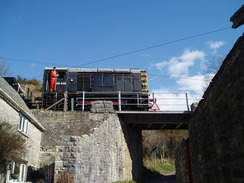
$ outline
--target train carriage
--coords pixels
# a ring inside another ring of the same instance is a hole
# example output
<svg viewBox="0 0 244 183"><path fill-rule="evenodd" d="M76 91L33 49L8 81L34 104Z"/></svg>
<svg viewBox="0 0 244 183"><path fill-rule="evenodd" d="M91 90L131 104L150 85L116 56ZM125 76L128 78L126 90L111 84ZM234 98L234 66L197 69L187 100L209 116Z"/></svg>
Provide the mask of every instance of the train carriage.
<svg viewBox="0 0 244 183"><path fill-rule="evenodd" d="M64 94L68 100L67 105L68 109L77 110L86 110L90 108L92 101L103 100L109 100L113 102L115 109L120 110L148 110L149 106L148 89L147 74L145 70L137 69L109 69L77 68L56 68L57 72L60 75L57 77L55 91L50 91L50 73L53 68L48 67L44 69L43 88L43 107L46 108L51 106L64 98ZM64 108L64 102L60 102L54 106L54 109L60 110Z"/></svg>

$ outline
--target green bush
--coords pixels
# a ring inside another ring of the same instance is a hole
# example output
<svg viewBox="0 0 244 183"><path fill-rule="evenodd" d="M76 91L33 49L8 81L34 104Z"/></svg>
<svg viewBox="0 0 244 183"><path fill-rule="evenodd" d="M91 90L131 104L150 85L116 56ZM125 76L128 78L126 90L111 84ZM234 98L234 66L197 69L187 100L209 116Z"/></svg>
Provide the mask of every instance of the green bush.
<svg viewBox="0 0 244 183"><path fill-rule="evenodd" d="M145 168L143 180L138 182L132 180L130 181L118 181L113 183L143 183L148 181L149 180L153 179L162 175L166 175L170 173L175 171L175 165L174 160L170 159L165 159L161 160L157 159L156 162L150 159L146 159L145 161L144 159L144 166Z"/></svg>

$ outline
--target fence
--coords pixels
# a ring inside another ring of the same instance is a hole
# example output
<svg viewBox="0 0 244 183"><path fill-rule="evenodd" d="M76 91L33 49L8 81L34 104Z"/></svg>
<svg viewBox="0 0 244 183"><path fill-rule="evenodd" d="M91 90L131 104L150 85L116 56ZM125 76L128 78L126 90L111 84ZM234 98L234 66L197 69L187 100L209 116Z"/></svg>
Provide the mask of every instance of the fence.
<svg viewBox="0 0 244 183"><path fill-rule="evenodd" d="M112 101L115 109L119 111L126 110L149 110L153 111L157 110L164 111L190 111L190 105L194 102L198 102L201 98L199 94L191 93L155 93L129 92L120 92L122 91L114 92L84 92L76 93L80 96L76 97L70 97L71 110L77 109L78 108L83 111L91 107L91 101L107 100ZM156 104L156 109L155 107Z"/></svg>
<svg viewBox="0 0 244 183"><path fill-rule="evenodd" d="M202 99L201 94L197 93L152 93L151 95L154 100L160 109L160 111L190 111L190 105L193 103L198 102Z"/></svg>

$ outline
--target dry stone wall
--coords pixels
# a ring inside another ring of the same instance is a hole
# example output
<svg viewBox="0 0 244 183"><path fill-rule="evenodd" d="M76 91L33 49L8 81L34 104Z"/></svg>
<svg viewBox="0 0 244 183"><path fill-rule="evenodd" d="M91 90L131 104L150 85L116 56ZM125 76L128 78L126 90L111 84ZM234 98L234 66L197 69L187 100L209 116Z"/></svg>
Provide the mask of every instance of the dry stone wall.
<svg viewBox="0 0 244 183"><path fill-rule="evenodd" d="M219 71L214 78L212 82L204 94L203 99L193 113L189 126L189 140L191 155L193 179L189 182L200 183L219 183L244 182L244 114L244 38L242 35L238 40L224 61ZM183 182L188 177L181 177L181 182ZM183 169L179 169L179 171L184 171ZM183 152L185 151L181 151L177 153Z"/></svg>
<svg viewBox="0 0 244 183"><path fill-rule="evenodd" d="M41 157L41 163L48 163L54 159L55 163L55 176L61 171L69 171L73 174L75 182L80 183L92 183L111 182L123 180L139 179L142 175L143 171L141 137L141 131L129 128L119 121L118 115L109 109L109 112L105 112L104 109L94 110L97 113L83 112L68 112L36 111L35 114L46 129L42 138L41 148L42 152Z"/></svg>

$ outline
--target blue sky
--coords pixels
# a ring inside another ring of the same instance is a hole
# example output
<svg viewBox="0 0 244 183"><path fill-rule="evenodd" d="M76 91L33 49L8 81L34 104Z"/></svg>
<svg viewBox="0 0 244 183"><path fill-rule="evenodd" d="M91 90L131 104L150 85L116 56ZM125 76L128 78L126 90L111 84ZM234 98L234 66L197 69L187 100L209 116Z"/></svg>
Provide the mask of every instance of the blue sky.
<svg viewBox="0 0 244 183"><path fill-rule="evenodd" d="M146 69L149 75L149 85L150 91L175 93L184 92L202 93L206 87L204 81L206 77L203 63L219 56L226 56L238 38L242 35L243 27L236 29L231 28L230 18L243 4L243 0L207 0L203 1L191 0L179 1L145 0L53 0L1 0L0 5L0 60L8 64L13 77L19 75L30 79L35 78L42 80L43 69L47 66L75 66L95 68L135 68ZM151 49L143 49L152 47Z"/></svg>

